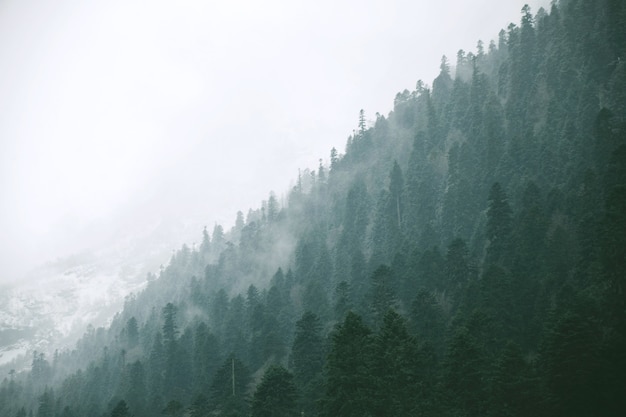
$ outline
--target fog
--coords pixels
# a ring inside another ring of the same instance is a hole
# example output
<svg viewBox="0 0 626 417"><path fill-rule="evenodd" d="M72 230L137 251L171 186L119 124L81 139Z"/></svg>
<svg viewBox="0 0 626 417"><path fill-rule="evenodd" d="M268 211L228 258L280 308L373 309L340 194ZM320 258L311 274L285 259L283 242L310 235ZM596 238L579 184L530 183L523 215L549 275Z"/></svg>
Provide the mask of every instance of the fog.
<svg viewBox="0 0 626 417"><path fill-rule="evenodd" d="M160 222L190 225L199 237L202 225L233 224L236 211L256 207L273 190L279 195L285 192L301 168L315 168L322 157L326 162L332 146L342 152L348 135L356 128L360 108L372 120L376 112L387 115L397 92L414 88L418 78L430 84L439 71L440 57L445 53L453 63L458 48L473 52L479 38L487 44L511 21L518 23L523 2L495 0L463 1L277 1L141 1L4 0L0 7L0 284L17 280L37 265L58 257L107 245ZM528 1L534 13L550 1Z"/></svg>

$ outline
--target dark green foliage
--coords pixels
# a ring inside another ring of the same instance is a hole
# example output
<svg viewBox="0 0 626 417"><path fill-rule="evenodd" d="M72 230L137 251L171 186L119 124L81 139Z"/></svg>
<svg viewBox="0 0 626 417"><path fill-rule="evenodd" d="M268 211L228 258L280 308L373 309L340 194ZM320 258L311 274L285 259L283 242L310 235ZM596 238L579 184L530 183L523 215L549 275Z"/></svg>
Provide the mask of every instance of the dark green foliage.
<svg viewBox="0 0 626 417"><path fill-rule="evenodd" d="M342 321L348 311L353 307L350 292L350 288L349 284L345 281L341 281L337 286L335 290L335 305L334 309L335 315L335 320Z"/></svg>
<svg viewBox="0 0 626 417"><path fill-rule="evenodd" d="M243 416L248 415L249 410L248 401L248 386L251 380L249 369L233 355L223 362L222 366L218 370L213 380L210 391L210 405L212 412L226 416Z"/></svg>
<svg viewBox="0 0 626 417"><path fill-rule="evenodd" d="M479 41L475 52L458 51L454 75L445 56L432 89L419 80L414 91L404 90L395 97L393 111L368 126L362 111L343 155L333 148L329 162L301 172L285 203L274 194L245 217L240 211L231 231L215 225L211 237L205 227L198 250L184 245L158 273L149 273L149 283L141 293L131 296L108 328L89 328L74 349L58 352L49 360L41 353L34 353L30 373L11 372L0 384L0 416L109 416L112 410L133 415L249 416L254 383L253 415L395 416L400 415L480 416L622 416L626 407L626 106L626 7L623 1L562 0L534 15L528 7L521 8L520 22L507 26L489 46ZM289 372L272 364L289 364Z"/></svg>
<svg viewBox="0 0 626 417"><path fill-rule="evenodd" d="M137 321L135 317L131 317L127 322L126 329L126 337L129 348L133 348L138 344L139 338L139 334L138 325Z"/></svg>
<svg viewBox="0 0 626 417"><path fill-rule="evenodd" d="M489 193L488 203L486 232L486 236L489 242L485 262L510 266L511 237L512 225L511 211L506 194L502 189L499 183L495 182Z"/></svg>
<svg viewBox="0 0 626 417"><path fill-rule="evenodd" d="M293 381L293 377L286 369L279 365L272 365L265 372L261 381L254 394L251 408L253 417L288 417L297 415L297 391Z"/></svg>
<svg viewBox="0 0 626 417"><path fill-rule="evenodd" d="M427 382L421 373L425 364L421 363L417 343L408 332L403 318L392 309L385 314L380 331L374 338L371 377L376 387L373 392L373 414L381 416L412 416L418 407L426 408L424 403L424 398L420 395Z"/></svg>
<svg viewBox="0 0 626 417"><path fill-rule="evenodd" d="M210 331L203 321L197 327L194 337L193 358L192 374L193 380L193 392L207 393L210 387L211 381L221 362L219 347L217 338Z"/></svg>
<svg viewBox="0 0 626 417"><path fill-rule="evenodd" d="M600 336L598 326L594 323L592 318L582 316L570 311L565 311L557 317L553 326L548 330L542 358L546 371L546 383L549 394L548 400L554 415L565 416L588 416L603 408L601 403L602 393L601 371L602 367L599 348Z"/></svg>
<svg viewBox="0 0 626 417"><path fill-rule="evenodd" d="M487 398L483 374L486 368L486 359L485 354L478 343L467 328L459 328L451 338L444 363L443 382L452 408L462 412L469 416L479 416L485 411Z"/></svg>
<svg viewBox="0 0 626 417"><path fill-rule="evenodd" d="M35 385L36 386L42 388L47 385L51 378L52 374L52 370L49 363L45 358L45 354L34 351L33 354L33 358L31 368L31 376Z"/></svg>
<svg viewBox="0 0 626 417"><path fill-rule="evenodd" d="M181 416L184 411L184 407L183 406L179 401L175 400L170 400L167 404L161 413L164 414L174 417L178 417Z"/></svg>
<svg viewBox="0 0 626 417"><path fill-rule="evenodd" d="M124 400L120 400L111 412L110 416L113 417L131 417L131 415L128 407L125 401Z"/></svg>
<svg viewBox="0 0 626 417"><path fill-rule="evenodd" d="M602 261L604 268L604 272L617 297L621 298L622 305L626 305L626 260L626 146L622 145L612 155L607 173L607 181L605 203L605 217L602 224Z"/></svg>
<svg viewBox="0 0 626 417"><path fill-rule="evenodd" d="M291 351L290 362L290 367L293 372L295 384L300 388L300 409L307 415L313 415L317 414L317 404L323 392L322 373L325 358L324 343L321 333L321 324L319 318L314 314L310 312L305 312L301 318L296 324L296 331Z"/></svg>
<svg viewBox="0 0 626 417"><path fill-rule="evenodd" d="M538 399L535 395L537 381L533 381L530 374L530 367L523 358L521 348L510 340L504 347L496 361L490 382L491 385L489 399L491 403L489 407L491 415L498 416L513 416L540 415L542 411Z"/></svg>
<svg viewBox="0 0 626 417"><path fill-rule="evenodd" d="M326 366L326 394L322 403L322 416L361 416L369 414L374 407L373 396L376 388L372 380L369 367L373 351L373 342L370 330L363 323L360 317L353 312L349 312L343 322L337 326L332 334L332 343Z"/></svg>
<svg viewBox="0 0 626 417"><path fill-rule="evenodd" d="M443 347L443 343L445 332L445 318L444 311L440 303L438 302L433 293L421 288L418 292L411 306L411 317L413 326L416 334L419 339L428 341L439 350Z"/></svg>
<svg viewBox="0 0 626 417"><path fill-rule="evenodd" d="M470 282L473 278L473 270L469 255L469 251L465 242L463 239L457 238L451 242L446 253L445 266L445 278L443 287L445 291L451 298L452 305L454 309L458 308L462 300L465 289L469 286Z"/></svg>
<svg viewBox="0 0 626 417"><path fill-rule="evenodd" d="M371 311L371 316L374 322L378 324L382 322L383 317L389 309L395 308L396 298L393 289L393 274L390 268L385 265L380 265L373 273L371 279L371 286L369 304Z"/></svg>
<svg viewBox="0 0 626 417"><path fill-rule="evenodd" d="M401 208L403 207L402 196L403 191L404 187L404 180L403 176L402 171L396 160L394 163L390 176L389 193L390 191L391 202L392 206L396 205L395 206L397 225L398 229L400 229L402 224L402 212Z"/></svg>
<svg viewBox="0 0 626 417"><path fill-rule="evenodd" d="M200 394L196 396L189 408L189 413L190 417L205 417L209 415L210 411L210 407L208 398L204 394Z"/></svg>
<svg viewBox="0 0 626 417"><path fill-rule="evenodd" d="M55 413L54 400L54 395L52 391L47 388L44 393L39 397L39 402L37 410L37 417L54 417Z"/></svg>
<svg viewBox="0 0 626 417"><path fill-rule="evenodd" d="M322 370L324 357L323 346L323 341L321 335L321 324L319 318L314 314L310 312L305 312L300 320L296 324L296 331L293 345L291 350L292 354L290 360L292 370L293 369L295 380L299 385L303 385L313 380Z"/></svg>

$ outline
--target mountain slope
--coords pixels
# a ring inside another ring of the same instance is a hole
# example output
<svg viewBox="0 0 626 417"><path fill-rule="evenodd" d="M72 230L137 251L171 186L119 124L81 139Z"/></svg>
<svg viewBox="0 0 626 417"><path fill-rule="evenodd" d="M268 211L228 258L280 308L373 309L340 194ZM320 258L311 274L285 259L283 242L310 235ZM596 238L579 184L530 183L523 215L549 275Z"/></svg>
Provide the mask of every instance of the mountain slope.
<svg viewBox="0 0 626 417"><path fill-rule="evenodd" d="M129 299L110 327L90 330L72 351L61 352L52 362L35 356L31 373L5 381L0 389L0 409L4 415L16 415L22 406L41 415L111 415L127 408L136 416L188 411L190 415L248 415L250 399L254 416L303 411L306 415L618 415L624 406L626 329L624 281L626 158L626 68L622 59L626 50L626 8L622 2L570 0L534 14L525 6L520 25L511 25L487 48L479 42L476 52L458 52L453 76L446 58L431 89L422 82L396 95L393 111L368 127L362 114L342 156L332 149L329 165L302 172L282 205L273 194L226 233L218 225L196 250L183 246L144 291ZM271 392L283 392L290 401L280 404Z"/></svg>

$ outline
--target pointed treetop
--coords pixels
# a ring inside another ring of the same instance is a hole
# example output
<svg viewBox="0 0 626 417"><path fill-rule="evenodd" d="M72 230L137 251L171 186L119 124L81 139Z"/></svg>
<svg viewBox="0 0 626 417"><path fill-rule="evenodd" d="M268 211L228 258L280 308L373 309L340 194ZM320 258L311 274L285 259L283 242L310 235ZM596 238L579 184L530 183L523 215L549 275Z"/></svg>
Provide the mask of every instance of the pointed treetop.
<svg viewBox="0 0 626 417"><path fill-rule="evenodd" d="M366 123L365 118L364 111L362 108L359 113L359 134L361 134L361 135L365 132L366 128Z"/></svg>
<svg viewBox="0 0 626 417"><path fill-rule="evenodd" d="M441 73L443 74L447 74L449 75L450 70L450 66L447 58L446 55L443 55L441 59L440 68Z"/></svg>

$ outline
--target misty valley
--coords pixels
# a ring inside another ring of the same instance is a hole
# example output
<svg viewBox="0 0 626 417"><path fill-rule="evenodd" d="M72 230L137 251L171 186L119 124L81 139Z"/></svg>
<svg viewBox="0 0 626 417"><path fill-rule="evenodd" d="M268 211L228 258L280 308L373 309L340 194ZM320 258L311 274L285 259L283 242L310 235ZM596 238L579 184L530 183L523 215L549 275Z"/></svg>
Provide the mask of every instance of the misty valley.
<svg viewBox="0 0 626 417"><path fill-rule="evenodd" d="M626 403L626 2L615 0L561 0L535 12L524 5L520 21L505 28L488 45L479 40L474 51L459 50L455 58L442 57L438 76L429 84L419 80L414 89L398 92L387 116L355 111L354 126L343 151L333 148L319 166L301 170L284 194L269 193L257 208L233 213L234 225L228 229L218 224L194 231L198 244L182 244L161 267L139 253L144 246L122 246L126 264L107 265L112 276L125 272L112 287L92 286L87 269L65 265L54 273L75 299L90 300L94 292L129 293L120 304L111 303L92 316L87 302L67 305L59 312L41 307L24 328L0 328L0 339L8 346L51 326L59 330L65 316L81 324L72 347L23 346L0 365L0 416L12 417L287 416L353 417L416 416L623 416ZM36 309L24 300L12 305L15 312ZM131 259L141 259L142 268L129 267Z"/></svg>

